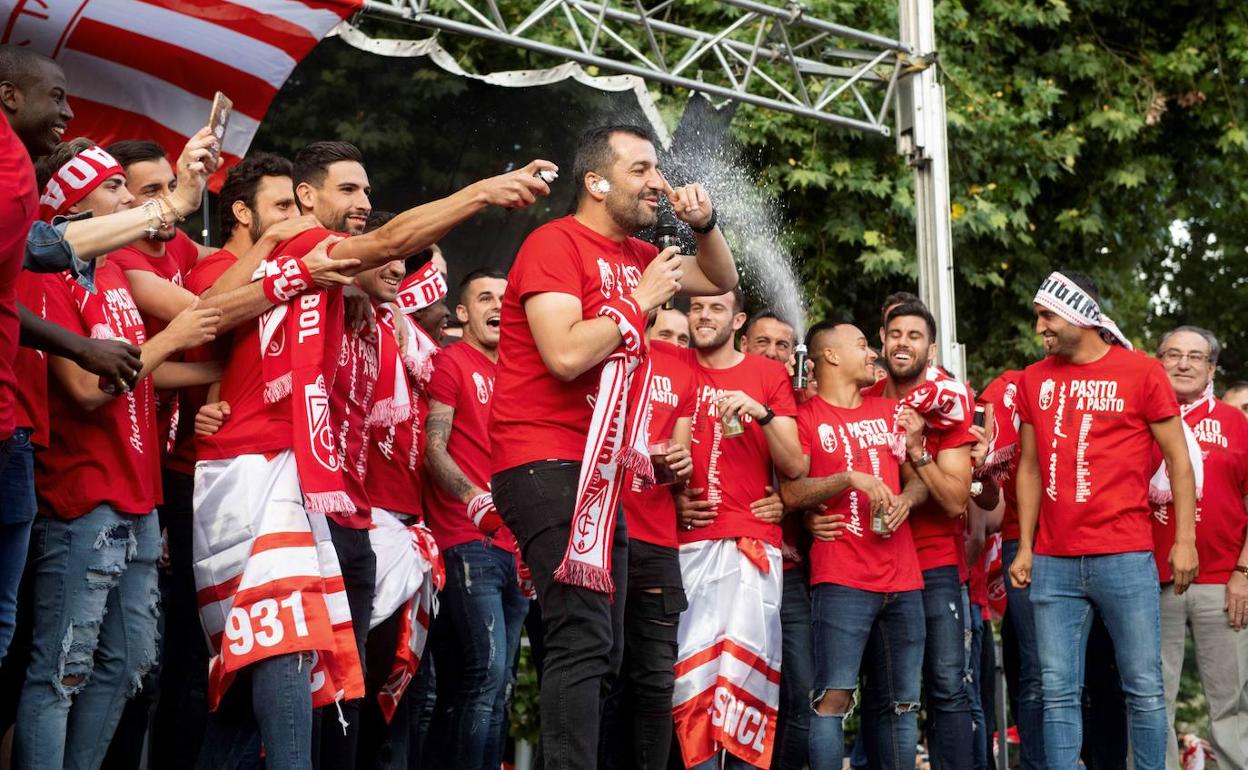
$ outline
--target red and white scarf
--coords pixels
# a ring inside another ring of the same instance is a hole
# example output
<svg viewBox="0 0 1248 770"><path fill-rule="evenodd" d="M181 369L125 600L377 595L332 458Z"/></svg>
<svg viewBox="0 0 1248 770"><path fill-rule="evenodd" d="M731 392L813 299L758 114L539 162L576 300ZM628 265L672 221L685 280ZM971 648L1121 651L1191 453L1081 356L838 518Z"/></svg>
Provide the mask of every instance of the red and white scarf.
<svg viewBox="0 0 1248 770"><path fill-rule="evenodd" d="M370 620L370 630L389 618L396 612L401 612L398 641L389 676L378 694L379 705L387 722L391 721L400 700L419 668L427 640L431 619L437 610L437 592L443 588L445 581L445 568L438 547L430 531L421 523L405 526L395 515L375 506L372 510L373 529L369 530L369 536L377 561L375 591Z"/></svg>
<svg viewBox="0 0 1248 770"><path fill-rule="evenodd" d="M97 145L86 148L55 171L46 183L39 202L39 218L44 221L50 221L56 216L66 214L72 206L79 202L110 177L118 175L124 176L124 170L114 157Z"/></svg>
<svg viewBox="0 0 1248 770"><path fill-rule="evenodd" d="M375 304L374 308L379 334L379 371L374 393L373 405L367 420L367 426L392 427L410 419L413 407L413 395L397 337L396 323L397 319L393 307L388 304Z"/></svg>
<svg viewBox="0 0 1248 770"><path fill-rule="evenodd" d="M353 514L355 507L346 491L341 474L342 468L332 427L326 372L335 372L336 360L326 360L325 353L331 313L341 317L341 293L315 289L301 261L294 256L280 255L266 260L263 266L266 293L271 301L281 302L259 317L261 361L265 403L270 405L291 396L293 444L305 506L309 512Z"/></svg>
<svg viewBox="0 0 1248 770"><path fill-rule="evenodd" d="M411 313L429 306L445 297L448 291L445 277L436 267L433 262L428 262L401 283L396 302L400 311L405 314Z"/></svg>
<svg viewBox="0 0 1248 770"><path fill-rule="evenodd" d="M1194 475L1197 500L1203 496L1203 453L1192 429L1211 414L1215 407L1213 384L1211 380L1199 399L1189 404L1180 404L1181 422ZM1167 465L1163 458L1150 480L1149 491L1149 501L1159 505L1167 505L1174 500Z"/></svg>
<svg viewBox="0 0 1248 770"><path fill-rule="evenodd" d="M925 380L900 399L900 405L912 408L922 416L928 428L934 430L947 430L962 423L971 411L972 396L966 386L936 366L928 366L925 372ZM890 450L899 461L903 461L905 456L905 429L895 422L889 440Z"/></svg>
<svg viewBox="0 0 1248 770"><path fill-rule="evenodd" d="M644 481L653 482L653 467L647 453L650 374L650 364L642 338L645 316L632 298L626 296L599 309L599 316L610 318L620 329L623 344L603 364L581 467L568 547L563 561L555 573L555 580L605 593L614 593L614 584L611 575L611 554L617 509L625 470L631 470Z"/></svg>
<svg viewBox="0 0 1248 770"><path fill-rule="evenodd" d="M975 470L975 476L992 478L999 480L1009 473L1010 466L1019 449L1019 430L1021 422L1017 407L1018 387L1021 371L1012 370L1003 373L986 388L981 398L982 402L992 405L993 420L988 437L988 447L982 465Z"/></svg>

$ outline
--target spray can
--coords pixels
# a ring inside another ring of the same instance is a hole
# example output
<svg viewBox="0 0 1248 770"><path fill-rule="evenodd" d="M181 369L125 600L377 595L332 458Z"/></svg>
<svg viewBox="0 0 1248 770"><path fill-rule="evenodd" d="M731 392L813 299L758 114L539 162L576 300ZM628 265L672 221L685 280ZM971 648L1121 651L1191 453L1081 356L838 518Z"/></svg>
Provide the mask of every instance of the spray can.
<svg viewBox="0 0 1248 770"><path fill-rule="evenodd" d="M807 381L808 377L806 368L807 366L807 346L803 343L798 343L794 350L793 365L792 386L795 391L802 391L806 389Z"/></svg>

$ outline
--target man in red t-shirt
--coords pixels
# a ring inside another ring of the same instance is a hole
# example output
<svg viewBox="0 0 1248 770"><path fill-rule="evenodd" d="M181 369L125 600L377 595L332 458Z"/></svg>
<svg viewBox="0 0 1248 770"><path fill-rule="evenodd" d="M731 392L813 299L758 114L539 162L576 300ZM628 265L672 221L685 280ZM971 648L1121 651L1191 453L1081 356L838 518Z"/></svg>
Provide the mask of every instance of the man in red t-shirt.
<svg viewBox="0 0 1248 770"><path fill-rule="evenodd" d="M1159 362L1130 350L1126 337L1102 311L1095 285L1082 274L1055 272L1047 278L1035 296L1036 330L1044 339L1046 358L1026 368L1019 382L1020 456L1016 482L1019 522L1019 548L1008 570L1015 587L1030 585L1044 688L1046 767L1075 768L1082 741L1080 694L1092 608L1099 610L1112 641L1128 707L1135 767L1148 770L1164 767L1167 728L1162 677L1158 575L1154 561L1149 502L1153 444L1158 444L1165 459L1175 509L1176 539L1169 555L1178 594L1186 590L1196 573L1194 476L1174 393Z"/></svg>
<svg viewBox="0 0 1248 770"><path fill-rule="evenodd" d="M737 273L708 196L698 183L673 190L660 173L654 142L643 128L610 126L589 130L579 145L572 175L577 192L577 213L540 226L522 245L511 271L503 304L496 394L490 423L494 500L532 570L546 629L540 720L547 768L596 767L603 679L619 669L624 601L612 601L612 590L626 588L626 528L614 526L625 460L634 469L646 463L636 405L628 409L628 395L645 390L642 346L646 315L679 291L701 294L728 290L737 283ZM657 256L655 247L631 236L655 223L661 194L696 234L698 256L680 256L674 247Z"/></svg>
<svg viewBox="0 0 1248 770"><path fill-rule="evenodd" d="M426 425L427 448L425 464L430 482L424 490L426 517L445 560L447 577L438 621L439 644L434 653L438 671L458 672L457 686L448 690L450 703L439 703L439 710L446 709L448 730L438 755L449 767L492 768L502 763L507 693L515 676L514 662L529 603L518 581L515 540L496 510L489 489L492 438L488 429L490 406L494 396L501 309L507 283L504 274L489 269L469 272L460 284L456 314L464 328L463 341L445 348L434 358L434 372L428 387L429 409Z"/></svg>
<svg viewBox="0 0 1248 770"><path fill-rule="evenodd" d="M1183 664L1187 631L1190 626L1197 653L1197 665L1210 716L1210 740L1219 765L1241 770L1248 768L1248 667L1248 553L1248 422L1243 413L1213 396L1213 381L1221 348L1213 332L1194 326L1180 326L1162 337L1156 349L1179 403L1181 417L1200 447L1203 458L1203 493L1196 507L1196 546L1201 569L1195 581L1182 595L1177 594L1167 558L1175 541L1174 504L1154 504L1152 523L1155 559L1161 583L1161 630L1162 664L1169 724L1167 766L1178 766L1179 752L1173 727L1175 706Z"/></svg>
<svg viewBox="0 0 1248 770"><path fill-rule="evenodd" d="M192 308L177 316L164 331L148 338L122 271L106 257L97 263L94 295L79 286L68 272L44 276L47 319L83 336L123 338L141 348L142 367L134 388L104 391L98 376L57 355L49 358L50 439L35 468L40 512L32 538L31 563L37 566L32 596L61 598L35 604L32 622L32 656L20 699L14 745L15 760L23 766L61 765L66 755L95 767L101 763L120 716L119 704L135 695L144 674L157 658L157 619L152 606L162 539L151 513L161 498L153 384L206 383L213 374L209 368L165 362L175 353L213 338L220 310ZM72 163L78 184L75 195L60 202L53 214L90 212L106 215L128 205L131 198L119 165L88 142L85 147L62 145L47 159L57 170L54 179Z"/></svg>
<svg viewBox="0 0 1248 770"><path fill-rule="evenodd" d="M238 329L221 384L220 398L229 404L230 414L215 435L200 437L196 475L197 553L202 554L196 579L218 577L212 588L227 574L243 575L248 559L232 538L208 539L207 534L241 528L257 532L267 516L310 517L306 526L326 521L334 554L317 554L323 589L310 611L333 618L342 604L325 602L326 591L347 601L350 623L333 621L336 672L361 686L348 702L363 694L359 662L370 618L376 564L367 529L344 526L342 519L360 515L344 483L335 427L341 423L328 397L336 374L345 320L340 289L319 289L300 259L335 233L354 235L330 245L338 273L349 275L380 267L396 258L417 252L486 206L523 207L550 190L536 172L555 171L554 164L537 160L517 171L476 182L446 198L405 211L376 230L362 234L371 210L369 181L358 149L346 142L317 142L303 149L296 158L293 177L298 205L321 224L280 245L266 263L266 277L254 285L276 306L255 324ZM302 653L315 647L273 649L271 644L248 664L266 712L257 714L270 761L303 768L311 761L311 692L280 682L301 670ZM354 761L355 730L342 731L333 708L332 725L322 732L322 753L328 750L336 767ZM304 645L324 644L324 636L309 633L292 609L270 620L285 626L284 637ZM235 739L204 743L218 761L227 765L250 737L240 732ZM226 629L218 607L205 604L204 622L216 645ZM298 601L275 579L258 587L276 601ZM343 651L338 634L348 627L354 634L355 657ZM246 282L251 274L237 268L230 279ZM341 569L342 580L324 583Z"/></svg>
<svg viewBox="0 0 1248 770"><path fill-rule="evenodd" d="M816 540L810 552L815 670L812 699L815 715L810 729L809 752L812 769L840 769L844 752L843 719L851 707L861 668L867 670L879 695L871 694L863 708L863 735L873 742L872 755L881 758L880 767L912 768L918 736L917 715L925 629L922 610L922 575L907 519L911 506L925 500L928 492L911 467L901 465L892 426L901 407L896 400L862 395L861 389L874 383L873 359L865 334L851 324L824 321L808 331L807 342L818 385L817 394L797 409L798 438L809 467L805 478L780 482L786 507L798 510L826 509L809 515ZM832 531L826 525L834 516L842 526Z"/></svg>
<svg viewBox="0 0 1248 770"><path fill-rule="evenodd" d="M782 593L781 522L785 510L773 488L774 476L793 478L805 470L797 438L794 395L786 369L780 362L735 350L732 337L746 322L742 295L738 292L692 299L689 314L694 349L684 355L699 381L693 421L693 478L678 500L680 560L689 606L681 619L674 706L677 731L686 765L712 765L725 750L728 766L769 766L774 748L781 654L780 602ZM751 728L735 731L723 719L723 708L749 711ZM754 667L765 667L766 679L745 676L740 663L755 660Z"/></svg>
<svg viewBox="0 0 1248 770"><path fill-rule="evenodd" d="M664 768L671 747L672 727L672 703L679 617L687 606L679 567L676 514L673 492L687 481L693 469L689 451L693 404L696 394L694 374L680 354L687 346L666 343L659 335L666 333L672 340L689 339L688 322L683 312L661 310L652 317L654 321L647 331L651 365L651 384L649 394L649 449L657 474L664 465L669 474L652 485L634 475L620 496L628 526L628 579L624 620L624 646L621 670L604 718L604 735L601 755L617 758L622 766L630 756L636 768Z"/></svg>
<svg viewBox="0 0 1248 770"><path fill-rule="evenodd" d="M941 422L905 407L899 415L899 425L906 427L906 460L929 490L928 500L911 513L910 524L924 578L923 603L927 622L923 678L928 704L929 747L934 761L946 767L965 769L972 767L973 739L973 702L969 685L968 656L970 635L969 600L965 584L968 577L965 548L964 517L971 486L971 448L977 440L971 431L973 417L965 387L940 372L932 361L937 331L933 317L922 303L905 300L905 294L898 294L898 302L886 305L883 346L884 366L889 376L864 390L863 394L903 400L918 388L937 380L967 396L959 417Z"/></svg>

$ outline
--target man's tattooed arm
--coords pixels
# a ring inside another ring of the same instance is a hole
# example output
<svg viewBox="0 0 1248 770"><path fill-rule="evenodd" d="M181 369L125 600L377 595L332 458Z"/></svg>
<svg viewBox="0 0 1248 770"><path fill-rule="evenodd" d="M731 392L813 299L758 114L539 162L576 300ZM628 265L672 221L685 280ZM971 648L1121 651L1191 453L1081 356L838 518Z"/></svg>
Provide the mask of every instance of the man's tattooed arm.
<svg viewBox="0 0 1248 770"><path fill-rule="evenodd" d="M434 481L446 491L466 503L485 491L471 482L449 454L448 445L454 418L454 408L431 398L425 426L427 444L425 459L425 466Z"/></svg>

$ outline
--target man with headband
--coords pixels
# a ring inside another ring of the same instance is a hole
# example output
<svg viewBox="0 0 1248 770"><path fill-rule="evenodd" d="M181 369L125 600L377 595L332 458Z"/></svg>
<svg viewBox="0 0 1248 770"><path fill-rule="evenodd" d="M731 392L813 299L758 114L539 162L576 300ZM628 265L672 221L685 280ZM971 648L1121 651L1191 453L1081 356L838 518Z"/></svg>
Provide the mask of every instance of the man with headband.
<svg viewBox="0 0 1248 770"><path fill-rule="evenodd" d="M32 619L31 659L19 705L14 744L15 764L24 767L62 767L66 760L95 768L102 762L126 699L134 696L157 657L156 567L162 540L152 511L161 497L153 388L205 384L218 376L216 367L166 361L176 352L213 340L221 310L189 306L149 339L121 269L106 257L97 262L94 294L81 287L68 271L43 276L47 318L75 333L96 338L121 338L140 348L141 366L135 386L106 382L67 359L55 355L48 360L50 430L47 452L42 453L36 475L40 513L31 539ZM45 162L53 171L41 199L41 216L90 212L108 215L132 202L120 165L90 140L80 139L57 147ZM73 179L72 192L56 186Z"/></svg>
<svg viewBox="0 0 1248 770"><path fill-rule="evenodd" d="M1127 699L1134 764L1140 770L1164 768L1168 728L1162 675L1158 576L1152 552L1149 493L1154 441L1159 446L1168 468L1174 508L1175 542L1168 556L1177 594L1182 594L1196 575L1195 520L1196 482L1174 392L1159 361L1132 351L1125 335L1101 310L1096 285L1083 274L1056 271L1045 280L1034 299L1037 333L1043 337L1046 358L1026 368L1019 381L1020 457L1016 483L1019 521L1019 551L1008 568L1014 587L1030 586L1044 691L1046 767L1058 770L1077 768L1082 737L1080 697L1092 609L1099 610L1110 634Z"/></svg>
<svg viewBox="0 0 1248 770"><path fill-rule="evenodd" d="M639 407L649 396L642 338L647 315L682 290L698 295L723 293L738 281L729 246L716 228L716 211L698 183L674 191L659 172L656 147L647 130L633 126L610 126L589 130L579 145L573 175L577 196L576 214L545 224L526 239L513 265L503 303L498 374L491 424L494 499L505 522L520 542L523 557L532 570L547 631L541 702L542 750L549 770L596 766L603 679L618 669L622 647L627 532L616 516L625 467L650 472ZM698 256L679 256L674 246L661 253L632 235L656 222L660 196L665 194L697 236Z"/></svg>

